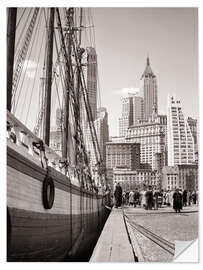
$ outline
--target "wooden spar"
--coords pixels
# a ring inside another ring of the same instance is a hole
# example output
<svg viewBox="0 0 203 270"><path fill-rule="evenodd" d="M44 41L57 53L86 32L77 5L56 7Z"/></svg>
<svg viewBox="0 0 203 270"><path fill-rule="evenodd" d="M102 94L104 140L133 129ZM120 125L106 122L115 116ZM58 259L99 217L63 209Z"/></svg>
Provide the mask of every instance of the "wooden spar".
<svg viewBox="0 0 203 270"><path fill-rule="evenodd" d="M78 60L80 66L77 69L77 74L76 79L77 77L76 86L76 91L77 107L78 111L77 112L78 116L76 122L76 135L78 138L78 125L80 125L81 115L81 106L80 102L81 96L80 90L81 84L81 76L80 71L82 55L84 53L84 49L82 49L80 48L81 42L81 37L82 19L82 8L80 8L80 14L79 31L79 35L78 50L79 59ZM77 155L78 157L77 148L77 142L75 142L76 146L75 147L76 151L75 156L76 164L77 162Z"/></svg>
<svg viewBox="0 0 203 270"><path fill-rule="evenodd" d="M63 159L67 159L68 147L69 127L69 121L70 93L70 88L72 83L71 79L72 80L70 71L71 55L71 42L72 28L71 30L73 17L74 12L73 8L69 8L67 14L68 23L67 28L68 26L68 32L66 42L67 51L68 63L66 63L66 73L65 71L66 81L65 97L64 112L64 127L62 139L62 157ZM59 12L57 8L58 13L58 17L60 20ZM61 32L61 39L62 37L63 36Z"/></svg>
<svg viewBox="0 0 203 270"><path fill-rule="evenodd" d="M15 43L16 21L17 8L8 8L8 19L7 38L7 110L10 111L11 111L12 91L13 70L14 57Z"/></svg>
<svg viewBox="0 0 203 270"><path fill-rule="evenodd" d="M44 137L44 141L49 147L50 133L50 127L51 107L51 95L52 75L52 68L53 48L53 42L54 22L54 13L55 9L54 8L50 8L49 20L48 33L48 44L47 48L46 65L46 70L45 89L45 112L44 133L43 131Z"/></svg>

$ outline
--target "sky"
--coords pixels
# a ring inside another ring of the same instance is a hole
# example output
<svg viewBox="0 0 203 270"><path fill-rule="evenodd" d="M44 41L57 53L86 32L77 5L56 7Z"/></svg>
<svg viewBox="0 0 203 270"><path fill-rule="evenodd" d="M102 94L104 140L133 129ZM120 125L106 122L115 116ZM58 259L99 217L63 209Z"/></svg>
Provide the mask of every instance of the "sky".
<svg viewBox="0 0 203 270"><path fill-rule="evenodd" d="M91 45L89 33L92 32L92 23L94 26L95 42L91 42L96 48L98 64L99 84L99 88L101 100L98 105L106 107L108 112L110 136L118 136L119 132L118 125L122 107L121 98L129 93L139 92L141 85L141 76L145 68L147 55L149 57L151 66L154 73L157 77L158 91L158 107L159 113L166 113L167 99L168 94L176 94L176 97L181 100L183 110L187 116L198 118L198 32L198 27L197 23L198 19L197 8L109 8L91 8L91 13L93 18L93 22L89 18L89 9L85 9L84 18L84 26L91 26L82 32L82 41L84 47ZM16 110L16 115L24 123L33 130L36 120L36 112L39 106L39 89L40 91L39 79L42 75L44 57L42 57L42 52L45 45L45 20L43 10L41 10L33 35L34 37L34 44L32 53L28 53L28 60L25 61L24 66L22 80L26 86L21 91L21 98L17 99L19 103ZM16 43L16 47L21 48L20 44L25 40L21 38L20 33L25 27L27 16L24 16L21 21L21 25L17 29L18 36ZM56 90L52 89L52 126L54 122L55 111L58 106ZM24 10L18 10L18 22ZM29 9L26 9L25 15L29 15ZM36 73L36 67L41 66ZM56 55L53 61L55 64ZM36 80L35 73L38 78Z"/></svg>
<svg viewBox="0 0 203 270"><path fill-rule="evenodd" d="M138 91L141 86L140 78L145 68L147 55L149 56L152 69L157 77L158 89L158 108L160 113L166 113L167 99L168 94L175 94L176 98L180 99L186 116L198 118L199 109L198 90L198 12L197 8L94 8L92 11L94 22L96 48L98 60L99 81L101 98L101 105L107 108L109 120L110 136L118 136L118 119L121 114L121 97L128 92Z"/></svg>

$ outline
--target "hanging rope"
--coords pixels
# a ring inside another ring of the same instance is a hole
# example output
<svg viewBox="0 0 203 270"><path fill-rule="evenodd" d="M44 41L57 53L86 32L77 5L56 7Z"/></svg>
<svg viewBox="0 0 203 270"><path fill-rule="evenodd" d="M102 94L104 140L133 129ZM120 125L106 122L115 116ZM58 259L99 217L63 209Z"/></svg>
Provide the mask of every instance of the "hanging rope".
<svg viewBox="0 0 203 270"><path fill-rule="evenodd" d="M23 94L24 99L23 104L23 106L21 105L20 119L22 119L22 115L24 112L25 104L28 92L28 91L25 90L25 86L23 86L24 84L25 79L29 62L31 58L31 55L33 51L34 46L34 42L32 42L31 45L31 47L28 52L28 58L26 62L26 67L24 61L23 70L24 70L23 75L23 79L22 77L19 81L20 86L17 89L16 95L17 97L16 106L13 105L13 109L14 115L17 111L19 102L22 92L25 92L25 94ZM30 85L30 82L31 78L29 78L27 84ZM37 29L35 29L35 31L34 36L36 33ZM13 101L14 103L14 100Z"/></svg>
<svg viewBox="0 0 203 270"><path fill-rule="evenodd" d="M22 42L22 38L24 35L24 33L28 27L28 24L30 20L31 13L33 9L34 8L30 8L29 11L28 15L24 23L23 27L20 27L22 28L18 31L22 30L21 31L18 35L19 37L17 41L16 39L15 52L15 58L17 54L18 56L20 52L20 48L18 51L19 43ZM20 28L16 29L18 28L15 29L17 30ZM26 11L26 8L25 9Z"/></svg>
<svg viewBox="0 0 203 270"><path fill-rule="evenodd" d="M39 66L39 62L41 61L39 61L42 51L43 40L42 38L41 43L38 54L37 62L37 66L35 70L34 79L32 83L32 88L29 102L28 109L25 120L25 124L27 124L27 122L30 110L30 106L33 94L33 90L34 91L37 72ZM38 23L37 22L36 32L38 33L36 39L33 41L35 41L37 45L38 44L39 36L39 32L41 31L38 31L41 20L41 16L39 16ZM34 42L33 43L34 45ZM26 71L25 72L26 74Z"/></svg>

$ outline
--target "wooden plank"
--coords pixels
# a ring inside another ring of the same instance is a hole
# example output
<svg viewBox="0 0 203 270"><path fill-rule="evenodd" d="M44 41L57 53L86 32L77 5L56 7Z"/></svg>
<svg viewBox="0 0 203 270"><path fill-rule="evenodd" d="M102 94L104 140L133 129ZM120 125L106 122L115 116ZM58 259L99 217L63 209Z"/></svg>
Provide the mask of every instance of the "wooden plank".
<svg viewBox="0 0 203 270"><path fill-rule="evenodd" d="M107 221L101 234L91 257L90 262L135 262L134 257L131 245L130 244L127 233L123 218L122 211L121 209L116 209L114 208L111 213Z"/></svg>

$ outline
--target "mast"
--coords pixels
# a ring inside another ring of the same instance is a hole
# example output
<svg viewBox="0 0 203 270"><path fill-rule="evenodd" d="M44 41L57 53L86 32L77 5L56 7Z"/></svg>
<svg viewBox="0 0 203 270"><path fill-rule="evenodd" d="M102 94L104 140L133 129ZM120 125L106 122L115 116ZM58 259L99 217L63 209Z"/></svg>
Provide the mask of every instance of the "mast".
<svg viewBox="0 0 203 270"><path fill-rule="evenodd" d="M66 70L65 74L66 80L65 101L64 108L64 127L62 139L62 157L63 159L67 159L67 153L68 153L67 149L68 145L69 129L69 117L70 97L70 89L72 85L72 79L70 66L71 62L71 45L72 27L74 11L74 9L73 8L69 8L66 15L67 17L67 34L66 45L62 43L64 46L64 51L67 57L68 63L66 63ZM60 19L59 12L57 8L58 19ZM67 54L65 48L67 45ZM61 39L63 35L61 31Z"/></svg>
<svg viewBox="0 0 203 270"><path fill-rule="evenodd" d="M44 134L43 132L44 139L45 145L46 143L49 147L50 132L50 128L51 106L51 94L52 74L52 68L53 48L53 42L54 22L54 13L55 9L54 8L50 8L49 18L48 35L47 55L46 56L46 70L45 89L45 117Z"/></svg>
<svg viewBox="0 0 203 270"><path fill-rule="evenodd" d="M81 39L82 21L82 17L83 13L82 12L82 8L80 8L79 26L79 33L77 50L78 54L78 58L79 65L77 69L76 82L76 93L77 111L76 128L76 135L77 139L79 136L78 131L78 126L80 125L81 117L81 106L80 102L81 96L80 90L81 92L80 86L81 88L81 78L80 69L82 68L81 66L82 56L85 51L83 48L80 48L81 44ZM76 157L75 158L77 164L77 156L78 156L77 149L75 155L76 155ZM76 150L77 148L77 142L74 143L76 144L75 148Z"/></svg>
<svg viewBox="0 0 203 270"><path fill-rule="evenodd" d="M12 88L13 72L14 54L15 46L16 18L17 12L17 8L9 8L8 11L8 17L7 44L7 110L10 111L11 111L12 92Z"/></svg>

